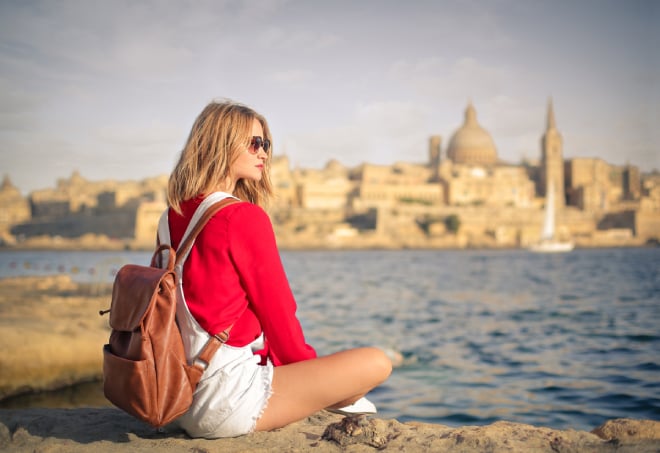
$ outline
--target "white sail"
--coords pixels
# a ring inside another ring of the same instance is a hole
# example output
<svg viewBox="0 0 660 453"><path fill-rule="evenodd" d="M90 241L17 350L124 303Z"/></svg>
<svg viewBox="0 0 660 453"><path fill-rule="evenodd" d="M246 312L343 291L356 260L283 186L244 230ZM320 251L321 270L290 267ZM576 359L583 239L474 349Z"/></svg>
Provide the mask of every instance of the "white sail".
<svg viewBox="0 0 660 453"><path fill-rule="evenodd" d="M542 235L541 238L543 240L553 240L555 235L555 211L554 190L554 186L552 180L548 184L545 207L545 215Z"/></svg>
<svg viewBox="0 0 660 453"><path fill-rule="evenodd" d="M535 252L549 253L566 252L572 250L574 246L573 242L560 241L555 238L555 198L553 181L549 181L547 186L545 208L545 214L542 234L539 242L530 246L528 250Z"/></svg>

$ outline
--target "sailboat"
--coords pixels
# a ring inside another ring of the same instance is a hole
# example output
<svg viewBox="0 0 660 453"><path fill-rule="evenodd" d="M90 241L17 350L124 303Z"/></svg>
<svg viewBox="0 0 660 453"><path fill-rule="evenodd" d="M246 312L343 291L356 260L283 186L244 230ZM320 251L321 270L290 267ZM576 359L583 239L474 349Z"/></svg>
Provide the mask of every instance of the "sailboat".
<svg viewBox="0 0 660 453"><path fill-rule="evenodd" d="M529 250L533 252L546 253L556 253L567 252L573 250L574 246L573 242L567 241L560 241L555 236L555 212L554 189L552 181L549 181L546 197L544 222L542 235L540 241L529 246Z"/></svg>

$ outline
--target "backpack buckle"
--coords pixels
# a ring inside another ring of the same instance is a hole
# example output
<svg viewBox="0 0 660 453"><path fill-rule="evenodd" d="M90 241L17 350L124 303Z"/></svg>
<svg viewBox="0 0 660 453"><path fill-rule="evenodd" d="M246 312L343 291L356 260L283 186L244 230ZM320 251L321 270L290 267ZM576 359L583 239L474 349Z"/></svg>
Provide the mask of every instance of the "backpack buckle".
<svg viewBox="0 0 660 453"><path fill-rule="evenodd" d="M214 339L215 338L223 344L227 342L229 338L229 333L225 330L226 331L218 332L220 333L214 335Z"/></svg>

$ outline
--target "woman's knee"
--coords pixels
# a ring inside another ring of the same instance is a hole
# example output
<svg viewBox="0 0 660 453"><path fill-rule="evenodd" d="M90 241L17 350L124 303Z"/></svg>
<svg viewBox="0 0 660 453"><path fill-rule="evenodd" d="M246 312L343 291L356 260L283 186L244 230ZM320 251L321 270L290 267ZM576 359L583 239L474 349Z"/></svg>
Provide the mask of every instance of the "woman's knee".
<svg viewBox="0 0 660 453"><path fill-rule="evenodd" d="M391 360L383 350L375 347L369 347L369 364L374 376L378 381L379 384L386 380L391 374L393 365Z"/></svg>

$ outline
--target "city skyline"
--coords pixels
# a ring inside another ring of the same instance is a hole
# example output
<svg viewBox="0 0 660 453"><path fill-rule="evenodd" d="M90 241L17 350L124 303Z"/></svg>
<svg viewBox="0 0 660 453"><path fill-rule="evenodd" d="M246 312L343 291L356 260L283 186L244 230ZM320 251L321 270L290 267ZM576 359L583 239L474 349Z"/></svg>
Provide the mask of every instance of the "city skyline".
<svg viewBox="0 0 660 453"><path fill-rule="evenodd" d="M564 158L598 157L615 166L630 163L645 171L660 168L658 122L660 58L657 54L660 33L656 29L659 7L652 1L517 2L512 0L419 2L405 5L388 1L316 3L287 0L258 2L176 2L165 5L158 2L41 2L0 4L0 168L23 193L50 187L76 170L89 179L138 179L170 173L196 114L212 99L227 97L254 107L269 119L278 155L287 154L293 167L319 168L333 158L350 167L366 162L377 164L426 161L430 135L442 135L443 153L452 134L461 126L468 101L475 106L480 124L493 136L500 159L514 163L540 157L540 138L545 129L548 98L552 98L558 128L564 139Z"/></svg>

